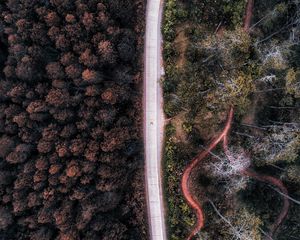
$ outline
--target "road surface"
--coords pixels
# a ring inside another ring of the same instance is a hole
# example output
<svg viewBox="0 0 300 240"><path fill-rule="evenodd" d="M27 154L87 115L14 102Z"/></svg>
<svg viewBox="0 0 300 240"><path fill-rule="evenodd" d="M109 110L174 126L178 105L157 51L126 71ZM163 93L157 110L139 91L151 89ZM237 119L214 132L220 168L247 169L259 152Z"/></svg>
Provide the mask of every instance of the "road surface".
<svg viewBox="0 0 300 240"><path fill-rule="evenodd" d="M150 238L152 240L166 240L166 232L164 216L165 213L163 200L162 187L161 161L162 157L163 135L163 127L164 123L162 105L163 100L162 96L162 92L160 84L160 77L162 72L161 55L161 43L162 39L161 34L161 22L163 5L163 1L159 0L148 0L147 6L146 23L145 51L144 55L145 59L144 69L145 73L144 80L144 133L145 155L145 168L146 192L148 211L148 215Z"/></svg>

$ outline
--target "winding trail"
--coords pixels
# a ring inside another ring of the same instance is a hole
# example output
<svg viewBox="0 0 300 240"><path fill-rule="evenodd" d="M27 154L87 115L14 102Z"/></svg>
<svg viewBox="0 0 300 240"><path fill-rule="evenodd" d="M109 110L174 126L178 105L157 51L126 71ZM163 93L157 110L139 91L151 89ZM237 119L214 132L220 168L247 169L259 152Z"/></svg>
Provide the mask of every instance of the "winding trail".
<svg viewBox="0 0 300 240"><path fill-rule="evenodd" d="M182 183L181 185L183 193L187 201L191 207L195 210L197 218L197 224L188 237L187 240L191 240L204 226L204 217L203 210L200 203L192 194L189 189L189 179L193 169L197 165L206 157L210 154L210 153L217 145L219 143L223 140L223 149L227 157L230 161L234 161L234 158L228 147L228 135L232 124L234 112L233 108L231 107L227 121L223 131L222 131L218 137L209 144L208 148L198 154L192 161L185 170L182 179ZM288 190L284 185L282 181L274 177L260 174L249 168L248 168L241 171L240 174L246 176L250 177L259 181L267 183L273 185L279 189L283 194L283 205L279 215L271 227L269 232L266 237L268 240L272 240L272 238L278 228L286 217L287 216L290 204L288 197Z"/></svg>
<svg viewBox="0 0 300 240"><path fill-rule="evenodd" d="M215 139L209 144L208 148L198 154L191 162L184 171L181 183L181 186L184 196L191 207L195 210L197 218L197 222L196 226L187 239L189 240L203 228L204 224L204 217L203 210L200 203L198 201L189 190L189 181L191 173L195 166L199 164L204 158L208 156L213 149L217 146L220 141L224 139L230 129L233 117L233 108L231 108L228 118L227 122L224 129L219 136Z"/></svg>
<svg viewBox="0 0 300 240"><path fill-rule="evenodd" d="M186 168L183 174L181 184L182 191L185 198L188 203L194 210L197 218L197 222L195 227L190 234L186 240L190 240L204 227L204 223L205 219L202 207L200 203L190 191L189 186L189 182L191 174L193 170L204 158L208 156L211 151L223 140L223 149L228 159L234 160L228 146L228 135L232 124L234 112L233 107L231 107L226 124L223 131L212 141L206 149L198 154L191 162ZM281 180L275 178L271 176L264 175L257 173L253 170L248 168L241 171L240 174L246 176L250 177L259 181L267 183L273 185L279 189L283 195L283 205L281 211L279 215L271 227L269 233L266 238L269 240L272 240L272 236L273 236L280 225L287 216L290 204L288 197L288 191ZM244 31L249 33L252 18L253 14L254 0L248 0L246 10L244 21Z"/></svg>

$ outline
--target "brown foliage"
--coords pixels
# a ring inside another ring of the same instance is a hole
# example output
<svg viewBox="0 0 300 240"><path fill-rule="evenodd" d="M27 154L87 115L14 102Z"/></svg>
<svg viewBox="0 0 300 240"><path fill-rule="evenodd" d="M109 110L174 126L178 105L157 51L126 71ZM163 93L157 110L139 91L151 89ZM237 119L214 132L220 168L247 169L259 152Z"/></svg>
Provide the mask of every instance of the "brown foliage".
<svg viewBox="0 0 300 240"><path fill-rule="evenodd" d="M46 70L49 77L49 78L54 79L63 79L64 77L64 71L61 65L59 64L61 63L56 62L52 62L50 63L46 66Z"/></svg>
<svg viewBox="0 0 300 240"><path fill-rule="evenodd" d="M55 106L56 107L63 106L68 102L69 98L69 93L65 90L55 89L51 89L46 97L46 102L50 104Z"/></svg>
<svg viewBox="0 0 300 240"><path fill-rule="evenodd" d="M5 157L12 151L15 144L13 140L14 139L8 138L10 137L3 135L0 139L0 157L3 158Z"/></svg>
<svg viewBox="0 0 300 240"><path fill-rule="evenodd" d="M98 60L96 56L94 55L90 49L86 49L83 53L82 52L79 59L80 63L81 63L87 66L88 67L94 67L98 64Z"/></svg>
<svg viewBox="0 0 300 240"><path fill-rule="evenodd" d="M138 216L130 210L133 203L124 198L124 192L137 196L134 192L143 193L143 187L134 187L129 173L135 173L141 149L129 155L127 148L130 142L139 141L135 121L141 121L136 113L141 109L136 109L135 100L129 99L138 99L140 86L131 81L131 77L139 73L142 67L138 64L123 63L124 56L120 56L120 42L124 42L121 54L131 54L135 40L126 41L127 32L135 31L137 25L143 23L143 16L134 5L144 5L136 0L129 5L118 0L113 4L108 1L56 0L43 1L19 0L9 0L0 4L0 62L2 71L0 85L0 239L61 240L131 239L136 238L145 239ZM135 19L138 13L142 20L137 22L124 15L127 11ZM128 205L128 215L119 211L124 205ZM134 54L128 58L137 60L138 55ZM133 37L143 39L143 33Z"/></svg>
<svg viewBox="0 0 300 240"><path fill-rule="evenodd" d="M13 223L13 217L10 210L9 209L4 207L0 207L0 229L6 229L9 225Z"/></svg>
<svg viewBox="0 0 300 240"><path fill-rule="evenodd" d="M115 62L115 55L111 42L107 41L108 40L104 41L104 40L100 42L99 41L98 48L98 52L101 57L101 61L104 63L109 63L111 64Z"/></svg>
<svg viewBox="0 0 300 240"><path fill-rule="evenodd" d="M117 99L116 93L112 90L114 89L108 88L110 89L106 89L101 95L102 100L107 103L114 104L116 103Z"/></svg>

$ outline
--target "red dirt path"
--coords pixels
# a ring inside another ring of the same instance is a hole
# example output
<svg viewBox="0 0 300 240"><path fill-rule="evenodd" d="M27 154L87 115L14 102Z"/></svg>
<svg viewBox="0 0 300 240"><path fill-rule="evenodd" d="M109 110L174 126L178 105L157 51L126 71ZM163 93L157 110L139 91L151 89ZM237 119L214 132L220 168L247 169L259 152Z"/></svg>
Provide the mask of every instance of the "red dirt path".
<svg viewBox="0 0 300 240"><path fill-rule="evenodd" d="M245 17L244 22L244 30L247 32L249 32L250 27L253 14L254 2L254 0L248 0L247 5Z"/></svg>
<svg viewBox="0 0 300 240"><path fill-rule="evenodd" d="M195 210L197 218L197 224L194 230L192 231L187 240L189 240L198 232L203 228L204 224L204 216L202 208L200 204L189 191L189 178L194 167L209 154L210 151L213 150L222 139L226 140L227 138L223 136L226 136L230 128L233 117L233 108L231 108L229 116L227 122L223 131L216 139L212 141L208 148L204 151L198 154L191 162L184 171L181 184L183 194L190 206ZM253 12L254 0L248 0L247 7L245 15L244 24L244 29L247 33L249 30ZM217 34L223 35L220 34L218 30ZM220 29L224 29L221 26Z"/></svg>
<svg viewBox="0 0 300 240"><path fill-rule="evenodd" d="M191 240L204 226L204 219L205 221L203 210L199 202L193 195L189 189L189 182L190 176L195 166L199 164L204 158L208 156L211 151L217 146L219 142L223 140L223 148L225 153L229 159L233 159L230 152L228 145L228 134L232 124L234 112L232 107L231 107L227 121L223 131L221 132L219 136L212 141L209 145L207 149L199 153L191 162L186 168L183 174L182 179L181 186L183 194L186 199L188 203L195 211L197 218L197 224L188 237L187 240ZM282 181L273 177L259 174L254 171L250 169L244 169L240 174L250 177L262 182L269 183L277 187L283 194L288 195L288 192ZM284 201L282 209L274 224L270 227L270 231L267 237L268 240L271 240L274 234L287 215L290 203L287 197L283 196ZM244 31L249 32L251 22L253 14L254 0L248 0L247 7L244 20Z"/></svg>
<svg viewBox="0 0 300 240"><path fill-rule="evenodd" d="M197 218L197 223L195 228L187 239L189 240L198 232L203 228L204 224L204 216L202 208L200 204L194 197L190 191L189 188L189 180L191 173L195 166L199 164L204 158L208 156L211 151L215 148L220 141L224 139L224 136L226 136L231 126L232 121L233 117L233 108L231 108L227 122L224 129L218 137L211 142L207 149L199 153L191 162L187 167L184 172L183 175L181 185L184 196L191 207L195 210Z"/></svg>
<svg viewBox="0 0 300 240"><path fill-rule="evenodd" d="M226 155L231 161L235 161L234 160L228 146L228 134L230 130L232 124L233 118L234 113L233 108L231 108L226 124L223 131L219 135L219 136L210 143L207 149L199 153L191 162L184 171L181 184L183 194L187 201L190 206L195 210L197 218L197 223L194 229L190 234L186 240L190 240L203 228L204 224L204 217L203 210L200 203L192 194L189 189L189 180L191 173L195 166L199 164L203 159L209 155L212 150L216 147L219 142L223 141L223 148ZM277 187L283 194L288 195L288 192L282 181L273 177L259 174L254 171L250 169L246 169L242 171L241 170L240 174L250 177L262 182L269 183ZM287 197L283 196L284 201L282 209L274 224L273 224L267 237L267 239L271 239L275 232L283 221L287 215L290 203Z"/></svg>

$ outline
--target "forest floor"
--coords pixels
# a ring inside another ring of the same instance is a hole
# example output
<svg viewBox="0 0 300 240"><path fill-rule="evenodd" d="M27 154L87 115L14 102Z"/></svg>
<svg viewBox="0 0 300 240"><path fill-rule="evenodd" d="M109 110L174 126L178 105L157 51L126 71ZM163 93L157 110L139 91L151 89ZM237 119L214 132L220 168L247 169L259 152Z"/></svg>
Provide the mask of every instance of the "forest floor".
<svg viewBox="0 0 300 240"><path fill-rule="evenodd" d="M272 234L274 239L284 239L299 232L293 211L299 212L299 207L292 205L288 215L289 203L287 193L294 197L299 196L299 191L294 191L299 181L294 174L299 168L299 124L295 117L299 113L296 109L299 104L297 94L291 89L286 89L289 85L287 71L291 73L298 72L299 64L281 54L289 43L298 50L298 45L288 41L290 28L280 34L279 29L283 29L283 25L294 19L294 11L298 11L296 4L286 4L271 0L267 3L238 1L229 3L223 1L217 4L209 0L197 5L179 0L168 0L165 14L166 22L163 29L165 35L164 54L166 74L164 82L165 111L169 120L166 132L165 162L166 200L168 204L168 213L169 235L171 240L188 239L250 239L259 240ZM223 135L223 146L214 146L214 138L220 135L220 126L224 125L229 106L234 106L235 114L230 137ZM234 158L247 160L245 171L239 171L231 169L234 165L229 151L233 151ZM266 61L263 54L275 59ZM271 39L267 35L275 33L279 34ZM273 82L262 82L272 78L277 80ZM240 234L235 230L243 225ZM268 42L260 45L261 39ZM293 75L290 81L295 81Z"/></svg>

